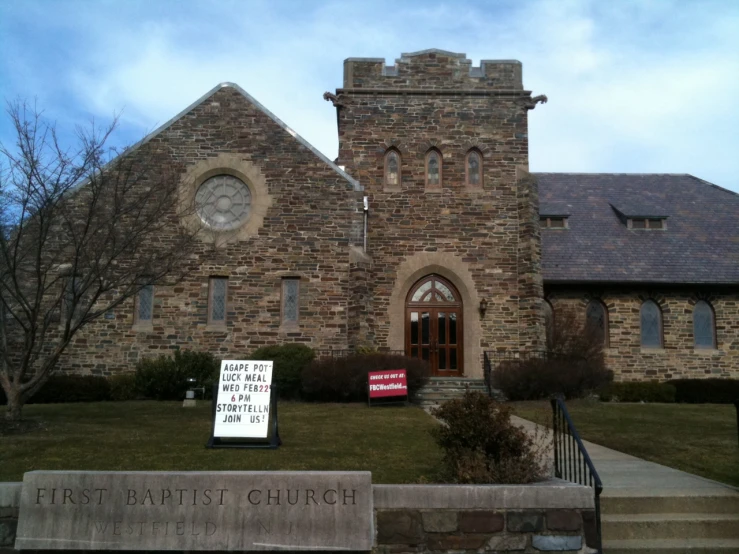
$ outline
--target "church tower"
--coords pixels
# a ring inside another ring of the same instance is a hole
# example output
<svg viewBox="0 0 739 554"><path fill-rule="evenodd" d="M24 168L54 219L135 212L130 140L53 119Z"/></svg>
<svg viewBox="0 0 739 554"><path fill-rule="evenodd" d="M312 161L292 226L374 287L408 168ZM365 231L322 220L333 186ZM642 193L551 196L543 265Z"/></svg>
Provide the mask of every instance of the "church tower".
<svg viewBox="0 0 739 554"><path fill-rule="evenodd" d="M483 60L478 68L464 55L434 49L402 55L393 66L386 66L384 58L351 58L344 61L344 87L327 96L337 108L340 165L363 186L368 200L368 255L363 309L355 312L369 321L365 336L375 347L406 351L410 355L429 360L435 375L481 377L483 350L517 351L543 347L543 325L540 308L542 293L536 181L528 174L528 111L547 98L535 97L523 89L521 63L513 60Z"/></svg>

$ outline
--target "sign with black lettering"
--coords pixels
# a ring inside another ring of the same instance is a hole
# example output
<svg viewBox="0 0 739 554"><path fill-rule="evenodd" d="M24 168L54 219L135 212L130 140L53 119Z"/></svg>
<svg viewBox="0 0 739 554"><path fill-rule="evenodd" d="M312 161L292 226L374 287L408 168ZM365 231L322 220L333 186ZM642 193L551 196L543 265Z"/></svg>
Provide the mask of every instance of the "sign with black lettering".
<svg viewBox="0 0 739 554"><path fill-rule="evenodd" d="M214 437L263 438L268 437L268 429L273 361L222 360L216 405Z"/></svg>
<svg viewBox="0 0 739 554"><path fill-rule="evenodd" d="M217 391L214 395L214 416L212 437L209 446L213 446L214 439L264 439L270 436L270 415L276 424L276 415L271 408L275 405L272 395L272 379L273 361L237 360L222 360L220 375L217 385Z"/></svg>

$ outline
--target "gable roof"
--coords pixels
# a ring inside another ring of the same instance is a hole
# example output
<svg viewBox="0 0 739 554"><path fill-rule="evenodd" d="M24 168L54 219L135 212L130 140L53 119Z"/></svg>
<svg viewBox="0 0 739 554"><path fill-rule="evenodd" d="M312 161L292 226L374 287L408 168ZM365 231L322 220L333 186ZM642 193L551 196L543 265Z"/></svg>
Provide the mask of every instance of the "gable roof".
<svg viewBox="0 0 739 554"><path fill-rule="evenodd" d="M535 173L539 183L540 202L546 212L552 204L566 207L568 214L568 229L541 228L543 281L551 283L584 282L616 283L739 284L739 195L690 175L682 174L613 174ZM635 214L665 217L666 230L628 229L624 216L633 218Z"/></svg>
<svg viewBox="0 0 739 554"><path fill-rule="evenodd" d="M206 93L172 118L149 134L126 151L128 153L145 144L161 133L165 131L187 114L207 100L222 88L232 88L241 94L246 100L272 120L300 143L313 153L317 157L352 185L355 191L362 191L363 188L360 183L334 163L286 124L237 84L229 82L223 82L218 85Z"/></svg>

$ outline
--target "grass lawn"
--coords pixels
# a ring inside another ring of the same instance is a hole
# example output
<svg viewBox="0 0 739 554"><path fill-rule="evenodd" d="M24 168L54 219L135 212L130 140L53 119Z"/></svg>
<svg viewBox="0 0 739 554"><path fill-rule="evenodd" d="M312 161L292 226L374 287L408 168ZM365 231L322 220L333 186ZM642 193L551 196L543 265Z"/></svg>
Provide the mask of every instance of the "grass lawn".
<svg viewBox="0 0 739 554"><path fill-rule="evenodd" d="M43 428L25 434L0 436L0 481L20 481L24 472L38 469L57 470L342 470L371 471L375 483L410 483L434 479L441 456L428 431L437 423L422 410L415 407L392 407L372 408L359 404L308 404L284 402L279 405L280 430L283 446L275 450L241 449L205 449L211 430L211 403L199 401L196 408L182 408L181 402L136 401L131 402L29 405L24 408L24 417L44 421Z"/></svg>
<svg viewBox="0 0 739 554"><path fill-rule="evenodd" d="M700 404L660 404L604 403L586 400L567 401L567 407L582 438L607 447L655 462L739 487L739 446L737 440L737 420L734 405ZM551 426L551 410L547 401L535 402L510 402L518 416Z"/></svg>

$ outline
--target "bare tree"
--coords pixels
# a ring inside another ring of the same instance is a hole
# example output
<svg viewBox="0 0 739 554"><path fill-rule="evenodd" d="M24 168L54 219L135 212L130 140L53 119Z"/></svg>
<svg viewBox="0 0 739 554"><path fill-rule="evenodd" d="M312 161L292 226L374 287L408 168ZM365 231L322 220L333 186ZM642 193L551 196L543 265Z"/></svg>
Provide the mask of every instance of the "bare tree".
<svg viewBox="0 0 739 554"><path fill-rule="evenodd" d="M184 264L193 245L197 230L180 225L186 208L178 200L178 183L183 170L161 149L148 142L121 155L107 145L117 121L102 129L93 124L85 129L77 129L73 147L62 146L55 124L47 122L35 107L22 102L9 103L7 112L15 132L16 145L0 145L0 381L8 402L6 420L20 421L23 405L48 380L70 342L79 331L147 286L177 282L183 275Z"/></svg>

